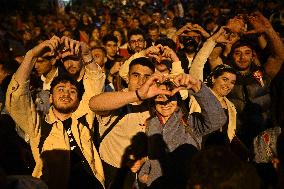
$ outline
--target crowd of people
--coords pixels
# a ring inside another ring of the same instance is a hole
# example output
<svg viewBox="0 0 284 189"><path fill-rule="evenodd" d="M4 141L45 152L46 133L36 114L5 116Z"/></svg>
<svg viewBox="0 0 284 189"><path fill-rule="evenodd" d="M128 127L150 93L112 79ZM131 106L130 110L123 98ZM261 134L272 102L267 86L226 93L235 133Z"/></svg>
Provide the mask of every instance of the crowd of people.
<svg viewBox="0 0 284 189"><path fill-rule="evenodd" d="M194 0L160 0L148 1L97 1L92 4L76 6L67 6L63 9L45 10L15 10L5 15L0 13L0 104L1 108L0 123L0 188L7 189L23 188L76 189L80 188L131 189L153 188L176 189L284 189L284 84L283 65L284 59L284 33L283 2L275 0L222 0L216 1Z"/></svg>

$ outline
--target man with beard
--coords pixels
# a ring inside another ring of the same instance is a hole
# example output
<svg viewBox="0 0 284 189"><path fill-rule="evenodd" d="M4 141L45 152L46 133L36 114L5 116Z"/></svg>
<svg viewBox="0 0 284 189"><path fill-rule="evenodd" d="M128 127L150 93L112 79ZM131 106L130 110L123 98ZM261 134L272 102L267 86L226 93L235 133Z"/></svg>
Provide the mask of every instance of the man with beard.
<svg viewBox="0 0 284 189"><path fill-rule="evenodd" d="M44 41L26 53L24 60L14 75L10 83L7 91L6 106L8 112L22 130L30 136L30 143L36 164L32 175L45 181L50 189L66 188L70 189L77 188L103 188L104 184L104 175L101 161L92 139L94 113L89 109L88 104L90 97L101 92L104 84L104 75L99 67L95 62L87 45L66 37L59 38L55 36L48 40ZM30 75L38 57L55 54L60 46L64 46L64 49L69 49L71 54L76 54L80 56L85 67L85 71L83 80L85 91L81 89L77 81L68 76L60 76L54 79L51 84L50 97L51 106L47 115L42 115L37 112L29 90L29 83Z"/></svg>
<svg viewBox="0 0 284 189"><path fill-rule="evenodd" d="M155 22L151 23L148 27L148 46L156 45L155 44L156 42L159 38L164 37L166 36L164 35L162 35L160 31L160 26L156 23Z"/></svg>
<svg viewBox="0 0 284 189"><path fill-rule="evenodd" d="M145 37L142 30L138 29L137 29L129 31L129 35L128 48L127 48L129 53L131 56L126 60L124 62L121 66L119 70L119 75L126 81L127 76L129 71L129 65L131 62L133 60L144 56L144 52L143 52L146 48L147 47L147 43L145 39Z"/></svg>
<svg viewBox="0 0 284 189"><path fill-rule="evenodd" d="M67 53L69 54L63 55L66 53L63 53L61 61L62 61L64 67L63 68L65 72L68 75L79 82L81 81L84 75L84 71L85 72L83 64L79 56L77 55L70 55L71 52Z"/></svg>
<svg viewBox="0 0 284 189"><path fill-rule="evenodd" d="M234 88L228 96L229 100L233 102L236 108L238 114L237 119L237 133L239 137L245 144L249 148L252 144L253 138L257 136L262 131L273 126L272 118L271 103L273 99L271 95L271 84L273 80L279 72L284 60L284 47L277 33L271 28L265 32L272 50L273 51L263 66L254 65L254 60L256 57L255 46L246 40L241 40L234 44L231 52L229 56L229 60L232 65L239 73L237 76L237 81Z"/></svg>
<svg viewBox="0 0 284 189"><path fill-rule="evenodd" d="M145 49L146 47L146 41L142 30L140 29L134 29L129 32L128 50L129 54L134 55L132 54L138 53Z"/></svg>

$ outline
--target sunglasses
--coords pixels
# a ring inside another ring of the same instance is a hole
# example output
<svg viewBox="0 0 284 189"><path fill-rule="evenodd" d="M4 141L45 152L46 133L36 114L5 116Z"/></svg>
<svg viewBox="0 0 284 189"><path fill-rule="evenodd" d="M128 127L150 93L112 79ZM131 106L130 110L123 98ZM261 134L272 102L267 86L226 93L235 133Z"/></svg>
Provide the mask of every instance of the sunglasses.
<svg viewBox="0 0 284 189"><path fill-rule="evenodd" d="M155 101L155 104L158 105L167 105L169 103L173 101L177 101L177 97L175 96L167 96L166 95L167 99L166 101Z"/></svg>

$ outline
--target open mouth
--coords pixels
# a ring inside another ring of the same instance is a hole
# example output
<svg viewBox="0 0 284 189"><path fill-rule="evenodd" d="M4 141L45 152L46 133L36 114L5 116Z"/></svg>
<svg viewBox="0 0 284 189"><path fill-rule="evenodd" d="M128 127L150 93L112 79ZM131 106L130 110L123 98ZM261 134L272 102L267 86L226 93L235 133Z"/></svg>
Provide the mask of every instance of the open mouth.
<svg viewBox="0 0 284 189"><path fill-rule="evenodd" d="M77 69L75 68L69 68L69 70L68 68L69 72L73 72L71 73L76 72Z"/></svg>
<svg viewBox="0 0 284 189"><path fill-rule="evenodd" d="M67 103L71 102L71 98L63 98L65 97L58 99L62 102Z"/></svg>
<svg viewBox="0 0 284 189"><path fill-rule="evenodd" d="M161 109L165 111L171 110L172 106L163 106Z"/></svg>

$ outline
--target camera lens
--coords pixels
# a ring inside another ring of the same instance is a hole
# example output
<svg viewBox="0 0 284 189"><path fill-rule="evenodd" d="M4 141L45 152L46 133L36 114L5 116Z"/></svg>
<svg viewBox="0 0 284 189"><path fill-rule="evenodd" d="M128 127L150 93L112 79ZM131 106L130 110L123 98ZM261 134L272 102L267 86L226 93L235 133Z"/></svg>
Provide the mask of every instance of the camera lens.
<svg viewBox="0 0 284 189"><path fill-rule="evenodd" d="M182 44L192 44L196 43L195 39L193 37L187 36L181 36L180 41Z"/></svg>

